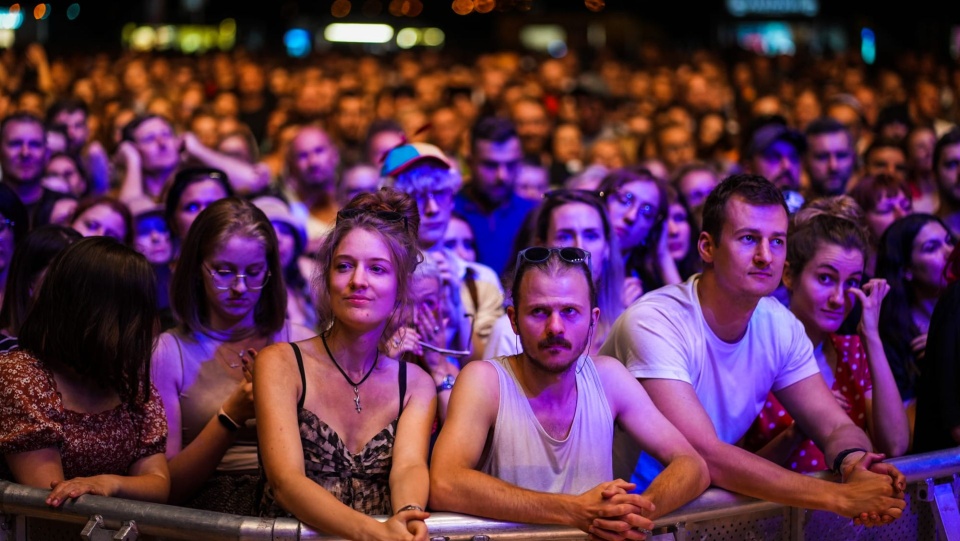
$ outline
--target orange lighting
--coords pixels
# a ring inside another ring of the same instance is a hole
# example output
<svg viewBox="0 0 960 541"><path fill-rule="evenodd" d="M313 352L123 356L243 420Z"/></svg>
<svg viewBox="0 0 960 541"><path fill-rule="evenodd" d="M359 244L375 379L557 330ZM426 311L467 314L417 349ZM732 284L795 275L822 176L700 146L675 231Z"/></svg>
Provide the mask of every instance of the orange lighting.
<svg viewBox="0 0 960 541"><path fill-rule="evenodd" d="M46 4L38 4L35 8L33 12L35 19L39 20L43 18L45 14L47 9Z"/></svg>
<svg viewBox="0 0 960 541"><path fill-rule="evenodd" d="M15 3L15 4L11 5L9 9L10 14L15 14L20 12L21 8L19 4Z"/></svg>
<svg viewBox="0 0 960 541"><path fill-rule="evenodd" d="M475 8L478 13L488 13L492 11L496 6L496 0L476 0L475 4Z"/></svg>
<svg viewBox="0 0 960 541"><path fill-rule="evenodd" d="M454 0L452 4L452 8L455 13L459 15L466 15L472 12L474 8L474 4L473 0Z"/></svg>
<svg viewBox="0 0 960 541"><path fill-rule="evenodd" d="M331 7L331 13L334 17L341 18L346 16L350 13L351 9L351 2L348 0L335 0Z"/></svg>

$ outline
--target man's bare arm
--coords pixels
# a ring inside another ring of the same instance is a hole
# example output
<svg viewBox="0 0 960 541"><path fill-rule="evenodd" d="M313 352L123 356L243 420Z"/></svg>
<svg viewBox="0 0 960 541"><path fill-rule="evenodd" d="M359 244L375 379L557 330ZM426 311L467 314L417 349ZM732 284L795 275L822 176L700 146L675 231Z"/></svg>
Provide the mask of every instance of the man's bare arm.
<svg viewBox="0 0 960 541"><path fill-rule="evenodd" d="M604 483L581 495L549 494L523 489L477 471L487 438L495 425L499 401L499 382L495 367L485 362L475 362L467 365L461 372L452 392L447 420L434 448L430 470L431 485L430 504L431 509L465 513L501 520L541 524L556 524L572 526L588 532L595 518L616 517L637 512L641 497L631 494L620 494L611 498L605 498L603 493L618 489L629 490L631 485L622 481Z"/></svg>
<svg viewBox="0 0 960 541"><path fill-rule="evenodd" d="M634 379L620 362L610 357L597 356L595 362L616 421L644 450L666 466L642 495L655 505L655 511L643 515L651 518L657 518L688 502L703 492L711 484L706 463L682 434L663 415L655 406L640 383Z"/></svg>
<svg viewBox="0 0 960 541"><path fill-rule="evenodd" d="M751 453L720 440L711 421L690 384L676 380L656 379L644 379L641 383L658 409L674 424L706 461L713 484L731 491L790 506L830 511L848 517L856 517L865 512L898 516L905 506L903 499L894 497L896 491L890 477L865 471L850 482L839 484L791 472Z"/></svg>

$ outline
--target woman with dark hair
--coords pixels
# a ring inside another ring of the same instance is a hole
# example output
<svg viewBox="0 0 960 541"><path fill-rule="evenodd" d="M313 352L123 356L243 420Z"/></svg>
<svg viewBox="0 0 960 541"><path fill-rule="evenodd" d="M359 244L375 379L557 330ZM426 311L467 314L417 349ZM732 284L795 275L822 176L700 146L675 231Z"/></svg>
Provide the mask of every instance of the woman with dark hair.
<svg viewBox="0 0 960 541"><path fill-rule="evenodd" d="M325 237L317 256L320 336L297 343L271 346L261 353L255 375L256 405L265 487L261 510L263 516L292 515L313 527L346 539L426 539L425 511L429 487L427 461L430 432L437 409L433 380L420 367L386 356L387 345L399 325L408 319L402 312L412 303L409 279L421 258L417 245L419 216L414 199L394 189L356 196L348 207L340 211L333 230ZM392 515L383 523L367 515Z"/></svg>
<svg viewBox="0 0 960 541"><path fill-rule="evenodd" d="M304 267L309 269L306 274L312 274L312 261L307 258L301 258L306 248L306 233L304 228L293 215L287 203L278 196L268 195L255 198L252 202L264 212L273 226L278 239L278 246L284 281L287 291L287 319L311 329L316 329L316 312L310 290L310 286L304 275Z"/></svg>
<svg viewBox="0 0 960 541"><path fill-rule="evenodd" d="M83 200L78 203L71 225L76 230L85 237L94 236L107 236L127 245L132 245L132 218L127 206L110 196L100 196Z"/></svg>
<svg viewBox="0 0 960 541"><path fill-rule="evenodd" d="M155 285L149 265L141 255L108 237L82 239L63 251L51 264L32 310L22 325L19 338L22 349L0 355L0 452L3 456L1 477L23 484L52 490L46 504L56 507L85 493L159 502L166 501L170 484L166 459L163 455L167 432L161 400L150 379L150 356L156 324Z"/></svg>
<svg viewBox="0 0 960 541"><path fill-rule="evenodd" d="M154 379L164 401L170 433L166 451L171 473L171 503L228 513L243 514L252 513L258 476L256 433L252 397L253 356L269 344L312 336L311 331L285 321L286 291L283 282L276 236L267 216L250 202L233 197L217 201L201 212L187 234L171 284L171 304L180 326L162 334L154 353Z"/></svg>
<svg viewBox="0 0 960 541"><path fill-rule="evenodd" d="M624 304L630 304L645 292L681 281L674 261L669 252L664 237L664 221L667 210L666 182L653 175L646 167L616 169L604 177L598 190L603 194L609 216L617 236L626 278L624 289Z"/></svg>
<svg viewBox="0 0 960 541"><path fill-rule="evenodd" d="M52 191L69 194L80 199L89 193L89 184L83 168L79 162L71 155L64 153L56 153L49 157L44 170L43 186Z"/></svg>
<svg viewBox="0 0 960 541"><path fill-rule="evenodd" d="M671 186L667 186L667 211L665 221L665 228L667 248L676 265L680 279L685 280L694 274L701 271L702 263L696 245L699 234L699 228L695 226L690 208L682 194Z"/></svg>
<svg viewBox="0 0 960 541"><path fill-rule="evenodd" d="M0 351L7 351L16 347L20 328L30 311L47 267L54 258L67 247L83 237L73 229L64 226L48 225L36 229L27 234L14 253L11 263L0 315L0 330L7 338L0 340Z"/></svg>
<svg viewBox="0 0 960 541"><path fill-rule="evenodd" d="M860 210L847 195L817 200L818 208L803 209L794 215L789 232L783 281L789 293L791 311L801 322L814 347L814 354L825 382L854 423L867 432L875 449L889 457L900 456L906 452L909 442L907 417L883 348L878 326L881 304L890 286L882 279L864 280L864 267L869 247L868 238L861 224ZM770 393L765 407L747 434L747 445L752 450L767 445L760 454L792 470L804 473L826 470L828 466L822 452L797 426L774 395ZM862 307L857 334L839 334L841 325L858 301Z"/></svg>
<svg viewBox="0 0 960 541"><path fill-rule="evenodd" d="M913 442L913 452L922 453L960 446L960 347L960 250L953 250L946 268L946 278L949 284L938 301L931 316L924 362L917 384L917 398L915 432Z"/></svg>
<svg viewBox="0 0 960 541"><path fill-rule="evenodd" d="M36 228L46 225L52 225L71 226L78 204L78 199L71 194L63 193L48 192L46 196L42 199L33 216L33 227Z"/></svg>
<svg viewBox="0 0 960 541"><path fill-rule="evenodd" d="M173 181L167 189L164 197L165 205L164 216L172 234L176 246L185 239L192 224L201 212L215 201L234 195L234 192L225 173L216 169L195 167L181 170L175 176Z"/></svg>
<svg viewBox="0 0 960 541"><path fill-rule="evenodd" d="M921 371L931 314L937 301L946 285L944 274L947 260L956 242L940 218L926 214L913 214L896 221L887 230L881 239L877 260L876 277L885 279L891 288L883 304L880 316L880 334L885 338L884 347L901 396L909 404L908 415L912 419L916 375Z"/></svg>
<svg viewBox="0 0 960 541"><path fill-rule="evenodd" d="M874 176L870 175L862 177L850 191L850 195L863 211L864 222L867 227L873 255L868 261L866 268L869 276L875 272L875 255L879 252L880 240L887 228L898 219L914 213L913 205L910 195L910 190L906 182L898 177L884 174Z"/></svg>
<svg viewBox="0 0 960 541"><path fill-rule="evenodd" d="M29 223L27 211L17 194L8 186L4 183L0 183L0 291L5 291L6 284L12 258L16 247L29 231Z"/></svg>
<svg viewBox="0 0 960 541"><path fill-rule="evenodd" d="M589 268L597 290L597 298L600 314L589 353L595 354L602 344L610 327L626 306L623 296L624 281L620 262L617 237L611 220L606 211L607 206L596 192L581 190L558 190L547 193L535 215L532 246L575 247L583 249L591 254ZM497 320L483 358L519 354L519 342L507 316L503 315Z"/></svg>

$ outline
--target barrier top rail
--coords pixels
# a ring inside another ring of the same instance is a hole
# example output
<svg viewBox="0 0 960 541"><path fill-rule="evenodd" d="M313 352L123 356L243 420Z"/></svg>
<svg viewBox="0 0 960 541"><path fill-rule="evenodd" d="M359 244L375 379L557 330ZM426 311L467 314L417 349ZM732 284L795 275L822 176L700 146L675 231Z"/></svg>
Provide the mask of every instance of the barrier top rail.
<svg viewBox="0 0 960 541"><path fill-rule="evenodd" d="M139 533L171 539L208 539L212 541L282 541L333 540L338 538L319 533L293 519L267 519L211 512L167 505L88 495L66 502L61 508L51 508L44 503L49 491L0 480L0 513L82 525L95 515L101 515L105 529L118 530L127 521L135 521ZM434 513L427 521L431 537L447 537L451 541L471 540L480 532L490 536L567 540L584 539L586 534L573 528L500 522L452 513ZM712 488L685 506L657 520L656 527L716 519L734 515L779 509L781 505L735 494L721 489ZM889 461L902 471L910 484L925 479L947 477L960 472L960 447L937 452L903 457ZM820 474L829 479L832 474Z"/></svg>

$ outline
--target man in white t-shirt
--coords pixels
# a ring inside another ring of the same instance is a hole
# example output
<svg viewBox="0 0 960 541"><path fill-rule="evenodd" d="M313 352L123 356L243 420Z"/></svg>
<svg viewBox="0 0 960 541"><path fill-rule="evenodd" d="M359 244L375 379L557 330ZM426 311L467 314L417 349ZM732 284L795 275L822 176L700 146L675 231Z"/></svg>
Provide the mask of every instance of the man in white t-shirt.
<svg viewBox="0 0 960 541"><path fill-rule="evenodd" d="M703 230L697 244L705 269L685 282L650 292L625 311L615 323L600 353L620 359L640 382L661 411L684 434L708 463L713 484L728 490L792 506L832 511L871 526L899 518L904 506L905 476L872 452L869 437L852 423L823 382L802 324L770 295L779 284L785 263L788 220L787 209L780 191L764 177L738 174L723 181L709 196L704 207ZM775 394L802 430L814 440L844 480L842 485L797 474L735 446L759 413L770 390ZM635 477L640 486L656 471L647 460L640 460Z"/></svg>

